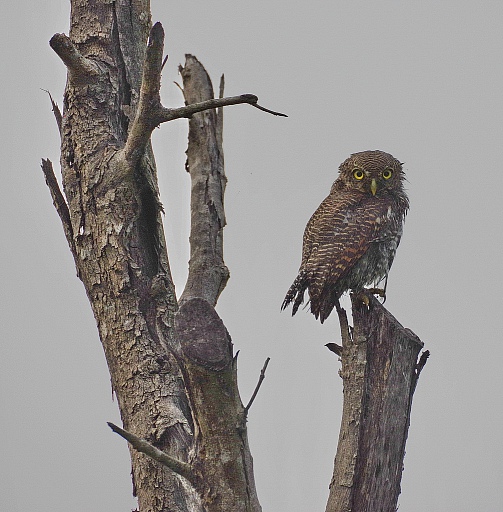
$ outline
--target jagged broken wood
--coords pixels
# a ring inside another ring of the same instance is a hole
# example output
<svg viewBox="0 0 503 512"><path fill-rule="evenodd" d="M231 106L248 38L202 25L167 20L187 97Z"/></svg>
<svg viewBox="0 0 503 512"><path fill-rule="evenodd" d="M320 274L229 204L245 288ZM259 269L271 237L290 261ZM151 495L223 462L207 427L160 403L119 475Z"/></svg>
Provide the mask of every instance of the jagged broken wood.
<svg viewBox="0 0 503 512"><path fill-rule="evenodd" d="M369 512L374 511L395 512L400 491L400 484L413 395L419 374L429 354L425 351L418 362L418 356L423 344L413 332L403 327L380 303L369 291L351 296L354 327L350 328L345 311L338 307L342 338L342 367L340 374L343 379L344 397L342 420L326 512Z"/></svg>

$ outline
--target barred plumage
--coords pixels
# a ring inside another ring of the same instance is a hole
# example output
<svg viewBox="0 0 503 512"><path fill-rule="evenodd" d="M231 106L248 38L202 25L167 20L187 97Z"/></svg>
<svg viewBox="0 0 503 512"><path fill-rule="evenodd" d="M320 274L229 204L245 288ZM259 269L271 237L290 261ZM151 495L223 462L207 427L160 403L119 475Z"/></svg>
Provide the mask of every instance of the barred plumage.
<svg viewBox="0 0 503 512"><path fill-rule="evenodd" d="M376 283L386 277L393 261L401 236L403 223L409 204L403 185L404 177L401 163L390 154L379 151L366 151L353 154L339 166L339 176L333 184L329 195L320 205L307 224L303 239L302 260L298 275L288 292L282 305L282 310L293 302L292 316L304 301L305 289L309 294L310 311L323 323L333 309L341 295L348 290L358 290L369 284Z"/></svg>

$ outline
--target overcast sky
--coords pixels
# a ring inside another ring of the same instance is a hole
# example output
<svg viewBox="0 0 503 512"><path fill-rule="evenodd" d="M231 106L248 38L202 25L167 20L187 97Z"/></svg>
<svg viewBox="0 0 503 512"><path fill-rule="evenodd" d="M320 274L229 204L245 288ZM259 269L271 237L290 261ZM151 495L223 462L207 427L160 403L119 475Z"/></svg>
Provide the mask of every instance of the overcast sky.
<svg viewBox="0 0 503 512"><path fill-rule="evenodd" d="M254 93L263 106L289 114L288 119L274 117L245 105L226 108L224 142L227 175L225 257L232 276L217 308L239 351L239 372L242 400L249 400L265 358L271 357L266 379L249 415L249 433L259 497L265 512L324 511L338 434L342 402L342 382L337 373L341 363L323 345L341 339L335 314L322 326L305 310L293 318L279 306L299 267L303 226L330 189L340 163L353 152L380 148L404 162L411 207L389 281L386 307L405 326L411 328L432 352L415 392L400 500L400 512L501 512L503 508L503 388L501 324L502 280L503 3L499 1L320 1L255 0L159 1L152 1L153 21L163 22L169 59L163 74L162 100L166 106L182 105L177 68L187 52L198 56L216 83L224 71L228 95ZM120 422L96 327L40 169L40 158L50 158L58 170L59 138L45 88L61 106L66 70L47 43L54 32L69 32L69 1L16 1L4 6L0 20L2 173L0 229L2 243L0 349L0 509L5 511L126 512L133 507L126 443L107 428L106 421ZM184 169L187 121L178 120L155 131L154 139L171 263L179 294L187 276L189 178Z"/></svg>

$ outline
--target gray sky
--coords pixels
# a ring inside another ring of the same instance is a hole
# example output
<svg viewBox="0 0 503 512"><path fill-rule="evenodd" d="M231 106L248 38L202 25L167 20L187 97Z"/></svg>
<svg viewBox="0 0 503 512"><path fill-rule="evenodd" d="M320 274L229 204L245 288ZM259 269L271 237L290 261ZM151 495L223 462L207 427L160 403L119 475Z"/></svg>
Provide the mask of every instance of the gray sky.
<svg viewBox="0 0 503 512"><path fill-rule="evenodd" d="M278 309L300 263L301 237L308 218L328 192L339 165L351 152L380 148L405 162L411 208L388 285L387 309L404 325L414 330L432 353L415 393L399 512L501 512L503 508L503 432L500 307L502 289L502 195L501 146L503 138L503 3L489 0L308 2L266 1L152 1L153 20L164 23L169 60L163 75L163 101L166 106L182 105L177 66L191 52L203 62L217 85L220 73L225 72L228 95L255 93L263 106L289 114L287 119L275 118L245 105L226 108L224 143L228 178L225 258L232 277L217 307L239 352L242 401L250 397L266 356L271 357L266 380L250 413L249 432L259 495L264 511L324 511L340 422L342 387L337 359L323 344L340 339L335 315L321 327L305 310L293 318ZM2 142L1 233L2 237L0 355L0 509L10 511L126 511L133 508L126 443L108 430L105 421L119 421L95 324L40 170L40 159L47 156L58 166L59 140L49 101L40 88L49 89L61 106L66 71L47 43L55 32L68 32L69 1L19 1L4 7L0 21ZM186 122L180 119L155 131L154 139L171 261L178 292L183 289L188 263L188 176L185 172Z"/></svg>

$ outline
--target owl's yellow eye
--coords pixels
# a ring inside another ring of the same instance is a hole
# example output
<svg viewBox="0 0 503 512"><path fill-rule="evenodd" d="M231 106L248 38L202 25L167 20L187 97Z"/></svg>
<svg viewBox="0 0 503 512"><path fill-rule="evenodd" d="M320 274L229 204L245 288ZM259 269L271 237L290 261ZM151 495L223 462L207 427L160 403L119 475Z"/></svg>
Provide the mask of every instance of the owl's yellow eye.
<svg viewBox="0 0 503 512"><path fill-rule="evenodd" d="M362 180L364 177L364 172L360 169L357 168L353 170L353 175L356 180Z"/></svg>
<svg viewBox="0 0 503 512"><path fill-rule="evenodd" d="M390 169L385 169L382 173L382 177L386 180L391 178L392 176L392 170Z"/></svg>

